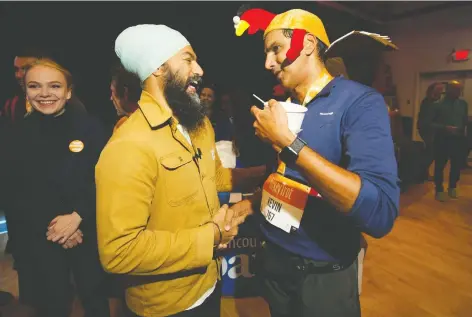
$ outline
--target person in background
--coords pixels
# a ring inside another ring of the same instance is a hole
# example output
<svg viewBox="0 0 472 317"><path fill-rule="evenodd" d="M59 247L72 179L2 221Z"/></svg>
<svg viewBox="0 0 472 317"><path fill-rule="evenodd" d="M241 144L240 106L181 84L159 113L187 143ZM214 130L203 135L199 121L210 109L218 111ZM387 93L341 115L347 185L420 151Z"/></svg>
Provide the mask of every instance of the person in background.
<svg viewBox="0 0 472 317"><path fill-rule="evenodd" d="M427 88L426 95L421 104L417 124L418 131L425 145L423 157L421 167L422 165L422 180L430 180L429 169L434 159L434 130L432 126L435 114L437 103L440 100L444 87L442 83L437 82L432 84Z"/></svg>
<svg viewBox="0 0 472 317"><path fill-rule="evenodd" d="M139 107L138 103L142 90L139 78L135 75L125 70L121 63L112 67L112 79L110 85L111 94L110 99L114 106L119 119L115 125L113 131L115 133ZM108 292L110 299L110 317L121 317L125 312L125 289L121 277L109 274L107 283L109 292Z"/></svg>
<svg viewBox="0 0 472 317"><path fill-rule="evenodd" d="M217 145L222 143L231 144L231 148L227 148L235 157L235 165L225 166L232 169L233 181L233 188L236 192L240 191L245 192L251 192L257 187L261 185L266 176L268 156L274 152L255 136L250 111L251 102L247 93L238 88L226 89L222 97L226 100L226 107L232 107L224 113L220 108L218 119L215 130ZM227 113L231 113L231 121L228 121ZM226 124L226 127L221 126Z"/></svg>
<svg viewBox="0 0 472 317"><path fill-rule="evenodd" d="M272 148L257 138L253 124L253 118L250 112L250 108L252 104L251 98L249 94L238 88L233 88L228 94L230 100L236 105L231 112L233 116L233 144L234 150L237 155L237 162L236 167L240 168L266 165L272 162L275 154Z"/></svg>
<svg viewBox="0 0 472 317"><path fill-rule="evenodd" d="M211 120L214 113L214 110L217 98L217 91L215 85L211 84L204 83L202 86L200 94L200 100L209 110L208 116Z"/></svg>
<svg viewBox="0 0 472 317"><path fill-rule="evenodd" d="M125 70L121 65L113 67L112 74L112 78L110 86L111 95L110 98L116 110L119 119L114 128L114 132L125 122L132 113L138 109L138 103L142 90L139 78L135 75Z"/></svg>
<svg viewBox="0 0 472 317"><path fill-rule="evenodd" d="M13 64L15 75L16 82L18 83L17 90L13 94L14 96L6 100L0 112L0 116L6 118L10 121L13 122L21 120L25 115L27 113L31 111L31 105L28 104L24 96L25 92L24 81L23 82L24 74L24 68L30 63L34 62L37 56L41 54L39 51L32 51L30 52L20 52L14 59Z"/></svg>
<svg viewBox="0 0 472 317"><path fill-rule="evenodd" d="M216 137L216 141L229 141L233 140L234 134L233 108L240 106L235 104L232 98L232 94L230 90L226 90L221 93L219 100L218 106L219 106L217 114L215 114L216 120L215 133Z"/></svg>
<svg viewBox="0 0 472 317"><path fill-rule="evenodd" d="M35 61L37 56L42 55L42 52L38 50L23 50L15 57L13 63L15 79L17 83L16 90L12 93L13 97L7 99L0 109L0 117L4 124L13 124L23 119L27 113L31 111L31 105L26 101L25 97L24 74L24 68L29 64ZM8 224L8 212L6 218L8 229L10 233L8 239L5 252L10 253L14 252L11 249L13 244L11 240L15 230L12 223Z"/></svg>
<svg viewBox="0 0 472 317"><path fill-rule="evenodd" d="M272 149L256 137L250 112L251 100L248 94L238 88L234 88L230 91L226 92L237 105L232 112L234 114L233 127L233 136L231 140L220 140L216 143L218 153L224 167L232 170L233 178L233 192L238 193L251 193L262 185L267 176L266 173L272 165L275 154ZM220 195L220 202L223 204L228 202L229 197L226 192Z"/></svg>
<svg viewBox="0 0 472 317"><path fill-rule="evenodd" d="M458 198L457 184L460 178L461 166L463 162L465 139L465 133L468 120L468 105L466 101L460 98L463 87L458 81L450 81L446 87L446 95L437 106L432 126L435 128L434 147L435 172L434 179L436 191L435 196L436 200L443 202L447 200L447 196L454 199ZM450 161L450 168L448 192L446 195L443 185L444 168L448 160Z"/></svg>
<svg viewBox="0 0 472 317"><path fill-rule="evenodd" d="M278 84L273 87L272 95L273 99L276 99L284 101L288 98L289 98L289 94L281 84Z"/></svg>
<svg viewBox="0 0 472 317"><path fill-rule="evenodd" d="M253 106L251 110L255 118L256 135L272 146L279 155L279 166L264 184L262 195L254 195L252 200L244 201L232 207L235 213L251 214L260 209L265 218L260 227L266 241L259 255L260 263L257 273L261 277L262 295L268 303L272 317L334 316L354 317L362 315L359 300L357 262L362 231L375 238L381 238L390 232L398 215L400 190L398 185L397 168L387 109L383 96L373 89L340 76L333 78L326 69L325 52L330 43L322 21L315 15L304 10L294 9L277 15L261 10L252 13L268 23L264 28L265 66L291 94L291 102L308 108L298 136L289 129L287 115L280 103L271 99L263 110ZM235 17L236 35L244 32L250 24Z"/></svg>
<svg viewBox="0 0 472 317"><path fill-rule="evenodd" d="M214 85L212 84L204 84L201 91L200 96L201 103L202 102L207 104L207 105L210 109L210 111L214 109L211 108L214 106L216 99L216 90Z"/></svg>
<svg viewBox="0 0 472 317"><path fill-rule="evenodd" d="M233 218L232 211L225 206L220 207L216 190L233 188L231 171L222 167L215 148L214 132L207 117L208 111L205 104L201 103L197 92L203 73L195 53L187 40L181 33L164 25L152 25L146 24L129 27L119 34L115 42L115 51L125 69L139 77L143 90L139 103L140 111L135 112L112 136L103 151L96 168L98 242L102 266L110 273L127 275L129 286L126 290L126 302L132 316L219 316L221 287L219 280L220 264L216 253L238 234L238 226L242 219Z"/></svg>
<svg viewBox="0 0 472 317"><path fill-rule="evenodd" d="M69 316L71 305L70 275L72 271L86 317L109 316L109 309L103 283L105 276L99 262L96 237L94 168L106 140L101 124L86 113L74 111L69 104L73 87L70 72L52 60L39 58L24 68L25 93L32 110L29 115L9 127L8 132L0 136L0 147L2 151L0 158L0 203L10 215L8 221L16 229L12 231L13 255L18 273L20 288L20 301L36 310L38 316L59 317ZM23 288L22 280L26 280L27 289Z"/></svg>
<svg viewBox="0 0 472 317"><path fill-rule="evenodd" d="M203 83L200 94L200 99L202 104L206 105L208 111L207 115L212 125L214 131L216 131L217 123L219 118L220 112L218 105L218 91L216 85L209 83Z"/></svg>

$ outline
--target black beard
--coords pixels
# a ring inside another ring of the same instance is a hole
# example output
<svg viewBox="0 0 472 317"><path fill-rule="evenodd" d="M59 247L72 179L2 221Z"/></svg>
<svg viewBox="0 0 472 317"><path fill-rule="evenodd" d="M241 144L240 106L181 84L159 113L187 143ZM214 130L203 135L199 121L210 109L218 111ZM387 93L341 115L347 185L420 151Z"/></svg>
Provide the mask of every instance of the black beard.
<svg viewBox="0 0 472 317"><path fill-rule="evenodd" d="M193 95L189 95L186 90L191 82L194 81L201 82L201 76L196 75L189 78L186 83L178 79L176 75L169 70L168 69L164 93L167 101L171 109L181 125L190 133L194 132L201 128L203 125L205 117L209 114L209 108L205 103L201 103L197 93Z"/></svg>

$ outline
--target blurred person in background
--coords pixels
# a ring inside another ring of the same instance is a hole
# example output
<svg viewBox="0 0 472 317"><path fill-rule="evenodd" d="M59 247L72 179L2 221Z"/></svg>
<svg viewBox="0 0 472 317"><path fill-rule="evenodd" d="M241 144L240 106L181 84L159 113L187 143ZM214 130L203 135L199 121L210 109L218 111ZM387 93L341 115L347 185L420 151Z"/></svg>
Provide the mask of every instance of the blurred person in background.
<svg viewBox="0 0 472 317"><path fill-rule="evenodd" d="M35 50L31 50L27 51L23 50L23 51L18 52L13 61L14 73L16 81L18 85L16 90L11 93L14 96L8 99L7 99L2 108L0 112L0 116L6 118L10 121L13 122L21 120L25 115L27 113L31 111L31 105L27 103L25 97L25 90L23 78L24 78L24 68L30 63L34 62L36 58L43 55L41 51Z"/></svg>
<svg viewBox="0 0 472 317"><path fill-rule="evenodd" d="M237 105L231 109L232 116L233 132L232 142L237 156L237 167L247 167L262 166L271 163L275 157L275 153L270 146L260 140L255 134L255 130L253 126L253 118L250 111L252 104L251 95L237 88L228 92L227 95L232 104Z"/></svg>
<svg viewBox="0 0 472 317"><path fill-rule="evenodd" d="M284 101L290 96L288 91L280 84L278 84L273 87L272 95L273 99Z"/></svg>
<svg viewBox="0 0 472 317"><path fill-rule="evenodd" d="M218 107L217 121L215 129L216 141L225 140L231 141L234 136L234 126L233 109L238 106L232 98L230 90L225 89L221 92L219 100Z"/></svg>
<svg viewBox="0 0 472 317"><path fill-rule="evenodd" d="M211 119L213 116L217 98L217 91L216 86L210 83L203 83L199 97L200 97L200 101L208 107L208 117Z"/></svg>
<svg viewBox="0 0 472 317"><path fill-rule="evenodd" d="M112 101L119 119L114 128L114 132L127 120L130 115L139 108L138 103L142 90L139 78L135 75L125 70L122 65L116 65L112 71L112 78L110 86L111 95L110 100Z"/></svg>
<svg viewBox="0 0 472 317"><path fill-rule="evenodd" d="M434 144L434 150L435 170L434 179L436 190L435 199L442 202L447 200L448 196L454 199L458 198L457 184L459 180L464 157L464 149L466 141L465 133L468 120L468 105L466 101L460 98L463 87L458 81L452 81L447 84L445 96L437 105L432 125L435 129ZM448 160L450 161L450 168L448 192L446 193L443 186L444 168Z"/></svg>
<svg viewBox="0 0 472 317"><path fill-rule="evenodd" d="M112 79L110 85L110 90L111 94L110 98L115 108L118 119L114 127L113 132L115 133L139 107L138 102L142 92L141 84L139 78L128 71L119 63L112 68ZM121 317L125 312L125 285L120 277L109 273L107 284L110 300L110 317Z"/></svg>
<svg viewBox="0 0 472 317"><path fill-rule="evenodd" d="M256 187L261 185L266 175L266 166L270 160L269 157L273 153L272 149L258 139L255 135L255 131L252 125L252 120L250 112L251 100L249 95L239 88L232 88L224 90L222 97L223 106L220 110L215 130L217 149L232 152L228 153L233 159L231 164L224 166L232 169L234 191L252 192ZM227 163L223 159L227 155L219 155L223 163Z"/></svg>
<svg viewBox="0 0 472 317"><path fill-rule="evenodd" d="M436 107L443 91L444 87L442 83L436 82L428 86L426 95L421 104L417 124L418 131L425 144L423 160L422 161L422 180L426 181L432 179L429 173L429 169L434 159L434 152L433 148L434 142L434 129L432 125L436 111Z"/></svg>

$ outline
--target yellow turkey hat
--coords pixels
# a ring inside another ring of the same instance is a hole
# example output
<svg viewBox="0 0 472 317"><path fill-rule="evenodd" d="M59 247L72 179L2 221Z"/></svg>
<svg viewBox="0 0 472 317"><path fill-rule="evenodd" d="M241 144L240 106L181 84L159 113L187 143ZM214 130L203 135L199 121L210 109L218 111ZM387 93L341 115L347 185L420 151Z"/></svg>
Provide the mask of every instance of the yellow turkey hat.
<svg viewBox="0 0 472 317"><path fill-rule="evenodd" d="M264 37L270 32L274 30L281 29L301 29L306 31L314 35L322 42L327 46L330 46L330 42L325 29L323 23L319 17L307 11L300 9L293 9L276 15L266 29L264 33Z"/></svg>

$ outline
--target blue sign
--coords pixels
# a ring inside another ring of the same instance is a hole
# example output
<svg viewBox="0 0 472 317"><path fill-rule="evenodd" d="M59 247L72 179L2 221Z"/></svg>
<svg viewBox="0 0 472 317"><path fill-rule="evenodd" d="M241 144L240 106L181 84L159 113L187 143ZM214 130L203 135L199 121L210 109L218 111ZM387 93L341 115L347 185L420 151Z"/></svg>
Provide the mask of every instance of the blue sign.
<svg viewBox="0 0 472 317"><path fill-rule="evenodd" d="M255 297L259 296L259 284L255 278L255 267L256 252L246 253L242 253L235 249L233 252L229 252L222 257L222 265L221 269L222 279L222 296L226 296L239 298L246 297ZM235 238L241 241L252 238L240 237L242 238Z"/></svg>

